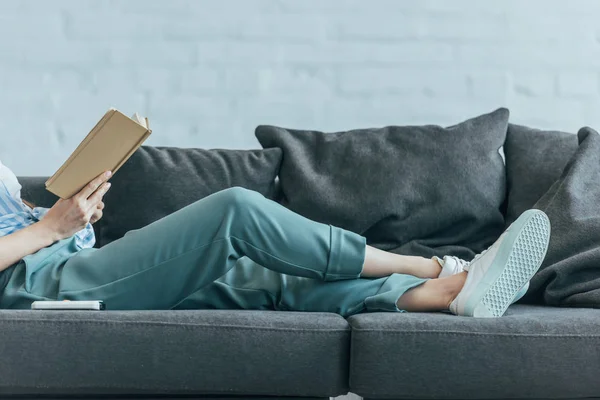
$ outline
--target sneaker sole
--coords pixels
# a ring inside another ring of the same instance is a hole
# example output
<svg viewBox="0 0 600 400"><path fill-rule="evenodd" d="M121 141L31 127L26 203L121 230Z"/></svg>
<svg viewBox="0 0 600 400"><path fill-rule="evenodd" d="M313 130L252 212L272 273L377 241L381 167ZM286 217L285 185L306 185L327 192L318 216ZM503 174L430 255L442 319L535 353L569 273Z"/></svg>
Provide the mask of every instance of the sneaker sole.
<svg viewBox="0 0 600 400"><path fill-rule="evenodd" d="M464 308L465 315L476 317L501 317L506 311L521 288L530 280L540 267L545 257L550 237L550 222L546 214L538 210L528 210L515 222L516 226L512 226L499 248L493 262L476 291L472 293Z"/></svg>

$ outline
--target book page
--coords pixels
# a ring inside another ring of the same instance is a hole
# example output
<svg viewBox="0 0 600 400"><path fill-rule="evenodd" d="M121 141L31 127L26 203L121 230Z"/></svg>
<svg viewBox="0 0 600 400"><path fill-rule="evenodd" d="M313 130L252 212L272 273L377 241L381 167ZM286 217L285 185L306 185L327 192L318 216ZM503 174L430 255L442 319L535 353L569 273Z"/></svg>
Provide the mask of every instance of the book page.
<svg viewBox="0 0 600 400"><path fill-rule="evenodd" d="M146 123L146 119L141 117L136 111L132 117L133 120L142 126L146 128L148 128Z"/></svg>

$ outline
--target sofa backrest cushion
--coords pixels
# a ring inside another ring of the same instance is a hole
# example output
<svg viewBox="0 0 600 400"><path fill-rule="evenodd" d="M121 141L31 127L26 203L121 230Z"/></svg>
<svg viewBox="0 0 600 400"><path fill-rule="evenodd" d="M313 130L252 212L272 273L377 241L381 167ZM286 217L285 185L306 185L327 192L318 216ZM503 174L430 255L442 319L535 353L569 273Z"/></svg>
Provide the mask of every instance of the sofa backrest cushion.
<svg viewBox="0 0 600 400"><path fill-rule="evenodd" d="M499 150L505 140L509 114L507 109L502 108L495 111L446 128L434 125L418 126L391 126L331 133L289 129L272 126L259 126L254 133L264 148L282 148L283 158L279 178L282 191L281 204L313 220L342 227L365 236L370 245L397 253L426 256L452 254L468 259L491 244L502 232L505 220L500 208L505 198L505 169Z"/></svg>
<svg viewBox="0 0 600 400"><path fill-rule="evenodd" d="M239 186L256 191L271 199L276 197L275 179L281 162L282 152L279 148L267 149L243 150L184 148L156 146L141 146L111 179L112 185L104 197L105 207L103 218L97 223L100 234L97 238L99 248L123 236L128 230L140 228L213 193L234 186Z"/></svg>
<svg viewBox="0 0 600 400"><path fill-rule="evenodd" d="M551 238L543 264L531 280L529 290L522 302L542 303L553 306L586 307L600 308L600 138L599 133L588 127L582 127L575 137L578 142L578 148L569 160L560 176L533 206L547 213L551 224Z"/></svg>
<svg viewBox="0 0 600 400"><path fill-rule="evenodd" d="M506 216L506 226L510 225L522 213L533 206L560 176L569 160L577 150L578 144L577 135L558 131L549 131L529 128L521 125L509 124L504 149L506 160L507 193Z"/></svg>

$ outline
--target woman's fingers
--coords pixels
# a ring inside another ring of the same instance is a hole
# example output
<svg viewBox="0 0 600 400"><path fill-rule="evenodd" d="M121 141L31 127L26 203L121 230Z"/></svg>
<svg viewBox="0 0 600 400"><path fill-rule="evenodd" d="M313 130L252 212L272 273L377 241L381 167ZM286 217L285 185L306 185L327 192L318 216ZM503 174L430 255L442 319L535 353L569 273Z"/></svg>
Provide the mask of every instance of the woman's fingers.
<svg viewBox="0 0 600 400"><path fill-rule="evenodd" d="M96 206L92 215L90 218L89 222L93 224L94 223L101 219L103 215L103 211L102 210L104 209L105 205L103 201L100 201Z"/></svg>
<svg viewBox="0 0 600 400"><path fill-rule="evenodd" d="M111 185L111 183L109 182L103 182L97 189L87 200L88 204L89 204L91 209L95 210L96 209L99 202L101 202L102 198L107 191Z"/></svg>
<svg viewBox="0 0 600 400"><path fill-rule="evenodd" d="M74 196L82 200L85 200L89 198L91 194L95 192L99 187L109 179L110 175L106 175L111 171L106 171L101 174L88 183L79 193Z"/></svg>
<svg viewBox="0 0 600 400"><path fill-rule="evenodd" d="M90 223L94 223L101 219L103 215L103 211L102 213L101 209L96 209L91 218L90 219Z"/></svg>

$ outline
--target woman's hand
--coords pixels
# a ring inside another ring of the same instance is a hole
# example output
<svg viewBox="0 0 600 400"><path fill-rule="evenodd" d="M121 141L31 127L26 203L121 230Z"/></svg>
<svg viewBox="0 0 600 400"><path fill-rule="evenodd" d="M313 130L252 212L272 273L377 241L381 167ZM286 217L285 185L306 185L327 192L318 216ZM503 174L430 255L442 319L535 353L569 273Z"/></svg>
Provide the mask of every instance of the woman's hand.
<svg viewBox="0 0 600 400"><path fill-rule="evenodd" d="M103 215L103 213L102 211L105 205L104 204L101 200L97 205L95 210L91 217L89 222L92 224L93 224L99 220L100 220Z"/></svg>
<svg viewBox="0 0 600 400"><path fill-rule="evenodd" d="M54 205L39 222L45 225L53 233L53 237L55 241L64 239L71 236L85 227L88 222L94 223L102 217L102 210L104 206L102 199L104 195L110 186L108 181L110 174L109 170L97 177L89 183L78 193L67 199L59 199Z"/></svg>

